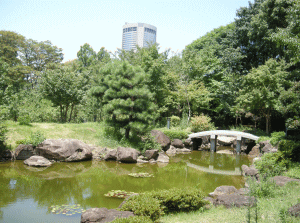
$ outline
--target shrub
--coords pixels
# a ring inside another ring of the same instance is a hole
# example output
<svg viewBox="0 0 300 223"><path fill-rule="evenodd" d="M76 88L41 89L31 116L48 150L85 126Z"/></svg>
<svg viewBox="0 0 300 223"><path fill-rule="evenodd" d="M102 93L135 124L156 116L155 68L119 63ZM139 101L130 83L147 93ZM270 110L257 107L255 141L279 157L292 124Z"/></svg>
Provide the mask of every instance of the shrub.
<svg viewBox="0 0 300 223"><path fill-rule="evenodd" d="M149 133L148 133L143 136L142 135L142 139L140 143L139 142L139 147L143 152L147 150L156 149L161 150L161 148L160 144L156 141L154 136L153 136Z"/></svg>
<svg viewBox="0 0 300 223"><path fill-rule="evenodd" d="M161 130L161 131L171 139L169 140L180 139L182 140L188 138L189 132L185 130L165 129Z"/></svg>
<svg viewBox="0 0 300 223"><path fill-rule="evenodd" d="M30 125L31 120L30 119L29 115L25 114L27 115L23 115L18 117L18 121L20 125Z"/></svg>
<svg viewBox="0 0 300 223"><path fill-rule="evenodd" d="M260 139L257 140L257 143L269 140L271 140L271 138L266 136L262 136L258 138Z"/></svg>
<svg viewBox="0 0 300 223"><path fill-rule="evenodd" d="M202 114L203 115L192 117L190 125L192 133L193 132L197 132L210 130L214 129L214 125L211 121L211 118Z"/></svg>
<svg viewBox="0 0 300 223"><path fill-rule="evenodd" d="M300 161L300 142L295 141L291 140L282 140L279 142L278 149L280 151L281 151L285 158L290 159L293 161L298 162Z"/></svg>
<svg viewBox="0 0 300 223"><path fill-rule="evenodd" d="M201 209L200 208L207 204L207 201L203 199L204 197L203 193L198 189L196 188L174 188L167 190L163 190L148 192L149 196L159 200L164 211L168 212L189 211Z"/></svg>
<svg viewBox="0 0 300 223"><path fill-rule="evenodd" d="M287 167L289 162L286 159L285 161L283 154L280 152L276 152L278 153L267 153L263 155L261 160L254 163L259 172L262 176L267 177L275 176L279 175L285 171Z"/></svg>
<svg viewBox="0 0 300 223"><path fill-rule="evenodd" d="M160 205L160 202L156 199L152 197L148 194L143 194L139 195L130 197L120 210L123 211L132 211L135 215L142 216L146 216L150 218L151 220L155 221L159 219L162 214L164 214L163 210Z"/></svg>
<svg viewBox="0 0 300 223"><path fill-rule="evenodd" d="M5 147L6 134L8 130L7 131L7 127L1 124L0 125L0 154L4 149L5 151L6 145Z"/></svg>
<svg viewBox="0 0 300 223"><path fill-rule="evenodd" d="M132 216L134 217L124 218L118 218L111 222L114 223L150 223L154 222L148 217L144 216Z"/></svg>
<svg viewBox="0 0 300 223"><path fill-rule="evenodd" d="M250 178L249 178L247 182L248 182L250 191L250 195L253 196L261 198L264 197L276 197L274 196L278 194L279 185L278 187L275 182L270 180L269 178L265 179L263 179L259 182L256 182L256 181Z"/></svg>
<svg viewBox="0 0 300 223"><path fill-rule="evenodd" d="M176 116L171 116L171 125L172 127L176 127L179 126L180 122L180 117Z"/></svg>
<svg viewBox="0 0 300 223"><path fill-rule="evenodd" d="M271 138L270 143L274 146L276 146L279 142L281 140L285 138L285 132L281 131L282 132L275 132L271 133Z"/></svg>
<svg viewBox="0 0 300 223"><path fill-rule="evenodd" d="M32 134L28 137L30 138L25 139L25 143L23 144L31 144L35 147L39 144L43 142L46 139L43 134L39 131L35 132L31 133Z"/></svg>

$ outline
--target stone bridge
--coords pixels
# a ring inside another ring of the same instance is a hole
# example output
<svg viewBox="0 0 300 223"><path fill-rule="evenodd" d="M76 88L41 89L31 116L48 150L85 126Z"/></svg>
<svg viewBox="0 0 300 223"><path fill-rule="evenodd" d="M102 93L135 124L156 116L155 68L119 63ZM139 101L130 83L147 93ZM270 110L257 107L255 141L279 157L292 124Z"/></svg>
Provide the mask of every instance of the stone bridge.
<svg viewBox="0 0 300 223"><path fill-rule="evenodd" d="M251 139L252 140L256 141L260 138L257 136L253 135L249 133L241 132L237 131L225 130L213 130L211 131L206 131L195 133L189 135L189 138L198 138L204 136L210 136L211 151L216 151L217 137L220 136L227 136L236 137L237 139L236 151L238 155L241 151L241 143L243 138Z"/></svg>

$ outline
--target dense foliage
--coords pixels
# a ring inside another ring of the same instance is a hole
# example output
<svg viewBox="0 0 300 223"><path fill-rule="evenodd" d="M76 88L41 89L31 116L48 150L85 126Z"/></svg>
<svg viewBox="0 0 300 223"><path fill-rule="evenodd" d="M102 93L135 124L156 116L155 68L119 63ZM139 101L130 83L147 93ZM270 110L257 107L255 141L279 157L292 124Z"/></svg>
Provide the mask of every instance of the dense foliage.
<svg viewBox="0 0 300 223"><path fill-rule="evenodd" d="M300 128L300 99L299 95L300 67L300 31L299 0L252 0L248 6L238 9L235 21L225 26L218 27L186 46L182 53L172 54L169 50L161 51L157 43L145 48L137 47L136 51L119 50L113 54L108 53L103 46L97 53L87 42L78 48L77 59L62 63L63 57L62 49L55 46L49 41L39 41L28 39L20 34L10 31L0 30L0 114L4 119L17 121L21 124L29 124L33 122L68 122L105 121L127 139L143 133L152 126L165 127L167 118L172 116L171 127L199 131L213 128L212 123L217 127L227 127L231 125L246 124L265 129L267 133L284 130L284 122L287 128ZM205 125L203 116L212 118ZM283 120L281 125L278 120Z"/></svg>

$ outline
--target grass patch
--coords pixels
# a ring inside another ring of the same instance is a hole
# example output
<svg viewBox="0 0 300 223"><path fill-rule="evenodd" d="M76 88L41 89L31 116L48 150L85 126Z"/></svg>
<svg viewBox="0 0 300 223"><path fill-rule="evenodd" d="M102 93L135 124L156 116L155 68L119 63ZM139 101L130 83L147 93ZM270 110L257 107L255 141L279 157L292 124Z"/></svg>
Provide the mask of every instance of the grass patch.
<svg viewBox="0 0 300 223"><path fill-rule="evenodd" d="M258 222L266 223L270 223L285 222L294 223L299 222L299 218L292 217L287 214L287 210L292 206L300 202L299 198L300 196L300 184L296 182L291 182L284 187L276 189L276 195L272 198L269 197L257 198L258 212L257 219L258 217ZM226 222L235 223L248 222L248 208L237 208L227 209L223 207L213 207L206 211L200 211L202 210L187 213L183 213L171 214L161 217L160 222L166 223L185 222L192 223L196 222L207 223L215 223ZM255 208L251 208L250 217L251 222L255 222Z"/></svg>
<svg viewBox="0 0 300 223"><path fill-rule="evenodd" d="M77 123L66 123L62 124L58 123L32 123L29 125L21 125L17 122L9 121L5 122L8 130L6 144L14 149L17 147L17 142L29 138L31 134L38 131L44 135L46 139L77 139L89 144L105 147L115 148L122 145L118 141L106 135L104 131L105 127L103 123L92 122L76 124Z"/></svg>

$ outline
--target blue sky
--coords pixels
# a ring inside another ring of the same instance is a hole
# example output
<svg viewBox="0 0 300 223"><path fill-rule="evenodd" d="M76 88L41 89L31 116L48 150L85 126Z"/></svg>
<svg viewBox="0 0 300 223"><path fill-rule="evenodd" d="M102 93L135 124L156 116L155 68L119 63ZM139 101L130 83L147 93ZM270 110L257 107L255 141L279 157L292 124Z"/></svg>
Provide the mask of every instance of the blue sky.
<svg viewBox="0 0 300 223"><path fill-rule="evenodd" d="M28 39L33 39L39 41L49 40L55 45L63 49L65 61L71 60L76 58L81 45L88 42L97 53L101 47L105 47L108 51L113 52L122 47L122 26L127 22L132 23L139 22L151 24L157 27L157 41L160 45L161 51L169 48L175 52L179 52L185 48L185 46L214 29L228 24L234 21L236 17L236 9L248 6L248 0L162 0L158 1L154 0L143 1L131 0L116 1L88 0L83 1L73 0L51 0L0 0L0 30L7 30L16 32L24 36Z"/></svg>

